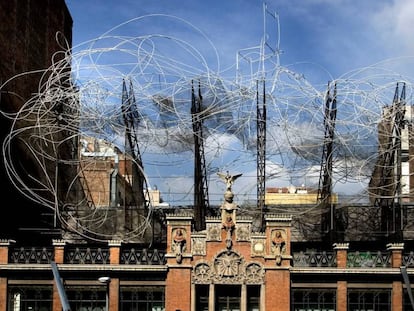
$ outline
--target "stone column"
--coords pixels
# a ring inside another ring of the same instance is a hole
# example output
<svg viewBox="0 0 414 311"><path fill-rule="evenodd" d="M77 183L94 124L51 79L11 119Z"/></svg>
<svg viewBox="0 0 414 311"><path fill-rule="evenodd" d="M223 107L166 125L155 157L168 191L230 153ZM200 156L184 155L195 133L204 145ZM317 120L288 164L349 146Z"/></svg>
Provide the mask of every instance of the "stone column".
<svg viewBox="0 0 414 311"><path fill-rule="evenodd" d="M260 289L260 310L262 311L266 311L266 286L265 284L261 284Z"/></svg>
<svg viewBox="0 0 414 311"><path fill-rule="evenodd" d="M337 281L337 293L336 302L337 306L336 311L347 311L347 281ZM336 253L336 261L338 269L346 269L347 265L347 254L349 247L349 243L335 243L333 246Z"/></svg>
<svg viewBox="0 0 414 311"><path fill-rule="evenodd" d="M246 284L242 284L241 287L241 298L240 303L241 303L240 307L240 311L247 311L247 288Z"/></svg>
<svg viewBox="0 0 414 311"><path fill-rule="evenodd" d="M402 281L398 280L394 280L392 284L392 306L391 311L403 311L403 294L404 294ZM391 252L391 262L392 268L396 268L400 269L402 265L402 254L404 247L404 243L391 243L387 245L387 250ZM407 289L410 290L412 289Z"/></svg>
<svg viewBox="0 0 414 311"><path fill-rule="evenodd" d="M196 294L195 296L196 287L194 283L192 283L191 288L191 311L196 311Z"/></svg>
<svg viewBox="0 0 414 311"><path fill-rule="evenodd" d="M215 286L214 284L210 284L209 287L209 295L208 310L211 311L215 311Z"/></svg>
<svg viewBox="0 0 414 311"><path fill-rule="evenodd" d="M7 292L8 290L7 285L7 281L8 281L6 277L0 277L0 311L6 311L7 309ZM16 242L12 240L0 240L0 264L3 264L7 265L8 263L9 250L9 246L14 243Z"/></svg>

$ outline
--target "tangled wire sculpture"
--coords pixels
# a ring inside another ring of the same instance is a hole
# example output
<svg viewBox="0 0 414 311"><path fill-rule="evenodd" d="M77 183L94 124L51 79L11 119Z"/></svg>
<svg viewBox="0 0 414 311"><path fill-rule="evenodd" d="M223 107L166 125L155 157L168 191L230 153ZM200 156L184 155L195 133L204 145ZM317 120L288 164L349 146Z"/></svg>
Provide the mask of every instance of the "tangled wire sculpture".
<svg viewBox="0 0 414 311"><path fill-rule="evenodd" d="M234 190L238 202L246 204L256 199L256 177L257 101L266 102L266 185L277 187L302 184L317 189L324 141L324 113L328 82L336 85L337 99L337 113L334 140L332 180L334 192L353 195L349 199L360 201L368 196L367 188L378 154L378 124L382 116L383 108L392 104L396 84L402 82L406 84L407 99L412 97L413 80L393 68L413 62L412 58L388 60L334 78L311 64L280 65L278 47L267 51L264 39L258 46L235 52L235 61L233 65L221 68L219 52L203 32L185 20L169 15L154 14L133 19L112 29L99 37L74 47L62 46L62 52L57 53L50 68L44 69L37 93L22 104L17 112L3 111L3 115L13 121L9 134L3 144L4 161L10 179L20 191L32 200L52 209L59 219L81 235L93 237L95 233L92 229L105 221L106 214L92 213L85 215L70 212L85 204L85 200L68 200L81 175L80 168L93 164L93 159L80 157L73 154L78 149L61 146L78 144L82 137L97 137L125 153L125 126L122 120L122 80L130 81L135 99L136 127L143 164L142 170L148 185L156 186L172 206L191 205L193 198L193 136L191 106L191 89L193 84L202 97L202 111L199 116L203 122L203 135L211 204L221 204L223 185L217 177L217 172L242 172L243 176ZM40 169L35 173L22 176L22 172L30 171L17 162L13 146L16 141L31 155ZM138 32L149 27L142 27L146 22L155 24L160 20L166 20L176 32L127 36L122 34ZM151 211L135 228L126 234L126 239L142 236L151 224ZM309 81L295 68L312 67L316 75L326 76L326 81L316 84ZM56 170L61 164L75 168L75 173L63 175ZM8 88L18 76L2 84L0 90ZM64 185L65 195L58 194ZM62 186L62 176L67 180ZM110 238L101 234L100 239Z"/></svg>

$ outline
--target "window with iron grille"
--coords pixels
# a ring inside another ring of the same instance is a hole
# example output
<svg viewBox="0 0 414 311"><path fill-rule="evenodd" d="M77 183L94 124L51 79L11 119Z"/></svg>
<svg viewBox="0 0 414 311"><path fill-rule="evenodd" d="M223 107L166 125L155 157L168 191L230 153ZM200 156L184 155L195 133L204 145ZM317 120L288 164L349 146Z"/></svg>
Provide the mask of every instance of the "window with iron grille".
<svg viewBox="0 0 414 311"><path fill-rule="evenodd" d="M8 288L8 304L7 311L52 311L53 301L52 295L53 287L51 286L45 286L31 285L29 286L23 285L16 286L10 285Z"/></svg>
<svg viewBox="0 0 414 311"><path fill-rule="evenodd" d="M71 310L75 311L87 311L91 310L96 311L104 311L106 307L106 288L102 286L68 286L66 289L66 293Z"/></svg>
<svg viewBox="0 0 414 311"><path fill-rule="evenodd" d="M120 288L120 311L165 311L165 290L163 286L136 286L130 287L125 286Z"/></svg>
<svg viewBox="0 0 414 311"><path fill-rule="evenodd" d="M369 289L348 289L348 311L360 311L364 310L385 311L391 311L391 290L387 289L377 289L373 290Z"/></svg>
<svg viewBox="0 0 414 311"><path fill-rule="evenodd" d="M319 310L332 311L336 310L336 289L292 289L292 310L297 311L313 311Z"/></svg>

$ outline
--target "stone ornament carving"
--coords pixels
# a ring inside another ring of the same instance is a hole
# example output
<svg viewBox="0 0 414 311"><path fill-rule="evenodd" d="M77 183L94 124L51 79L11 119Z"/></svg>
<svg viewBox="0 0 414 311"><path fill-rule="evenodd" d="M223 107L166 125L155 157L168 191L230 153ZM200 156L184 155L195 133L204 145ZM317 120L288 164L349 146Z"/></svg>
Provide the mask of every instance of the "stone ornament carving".
<svg viewBox="0 0 414 311"><path fill-rule="evenodd" d="M236 240L239 241L249 241L250 239L250 225L246 224L241 224L239 223L236 229Z"/></svg>
<svg viewBox="0 0 414 311"><path fill-rule="evenodd" d="M219 172L217 174L226 184L226 191L232 192L232 185L233 185L235 180L241 176L242 176L242 174L230 175L229 172L228 170L226 174Z"/></svg>
<svg viewBox="0 0 414 311"><path fill-rule="evenodd" d="M183 228L174 228L172 232L173 239L171 245L171 251L176 254L176 259L177 263L181 263L182 261L182 256L183 254L186 250L186 230Z"/></svg>
<svg viewBox="0 0 414 311"><path fill-rule="evenodd" d="M252 256L258 256L263 257L265 254L266 245L264 239L252 239L251 244L251 250Z"/></svg>
<svg viewBox="0 0 414 311"><path fill-rule="evenodd" d="M240 266L242 262L242 261L239 255L233 252L227 252L227 251L220 254L216 257L214 261L214 265L215 271L217 276L221 278L231 277L234 278L239 276L240 272Z"/></svg>
<svg viewBox="0 0 414 311"><path fill-rule="evenodd" d="M192 240L191 246L192 244L192 254L195 255L206 255L206 243L205 238L196 237L192 237L191 242Z"/></svg>
<svg viewBox="0 0 414 311"><path fill-rule="evenodd" d="M210 241L221 241L221 228L220 224L214 224L212 225L207 225L207 240Z"/></svg>
<svg viewBox="0 0 414 311"><path fill-rule="evenodd" d="M228 213L224 215L225 219L223 220L222 227L226 232L226 248L230 250L232 246L232 234L236 226L236 225L230 213Z"/></svg>
<svg viewBox="0 0 414 311"><path fill-rule="evenodd" d="M265 273L261 264L254 262L246 263L240 255L232 251L227 251L227 250L218 254L214 259L212 263L201 261L194 266L192 276L194 284L263 284L264 282Z"/></svg>
<svg viewBox="0 0 414 311"><path fill-rule="evenodd" d="M281 264L281 261L282 255L286 253L286 234L285 230L281 229L276 229L271 232L272 241L271 250L272 254L275 255L276 262L277 266Z"/></svg>
<svg viewBox="0 0 414 311"><path fill-rule="evenodd" d="M208 263L204 262L201 262L194 266L193 275L193 279L194 283L201 284L207 284L211 283L212 273L211 274L211 269Z"/></svg>
<svg viewBox="0 0 414 311"><path fill-rule="evenodd" d="M249 284L262 284L265 276L265 272L261 265L257 263L250 263L246 265L246 283Z"/></svg>

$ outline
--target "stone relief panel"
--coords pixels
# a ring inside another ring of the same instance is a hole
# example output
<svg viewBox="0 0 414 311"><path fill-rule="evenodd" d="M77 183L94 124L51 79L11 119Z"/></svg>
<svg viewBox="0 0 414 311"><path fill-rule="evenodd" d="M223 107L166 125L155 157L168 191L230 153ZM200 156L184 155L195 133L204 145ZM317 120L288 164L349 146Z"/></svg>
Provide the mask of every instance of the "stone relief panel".
<svg viewBox="0 0 414 311"><path fill-rule="evenodd" d="M206 240L205 238L197 237L192 237L191 241L192 247L192 254L195 255L206 255Z"/></svg>
<svg viewBox="0 0 414 311"><path fill-rule="evenodd" d="M209 284L211 283L212 275L212 270L209 264L205 262L200 262L194 266L193 272L192 274L193 278L193 282L197 284Z"/></svg>
<svg viewBox="0 0 414 311"><path fill-rule="evenodd" d="M196 284L264 284L265 272L263 267L260 263L252 262L245 263L242 257L240 257L237 253L226 251L217 255L213 262L211 263L205 261L201 261L194 266L192 274L192 281Z"/></svg>
<svg viewBox="0 0 414 311"><path fill-rule="evenodd" d="M282 229L276 229L271 231L271 240L272 244L271 245L271 252L275 257L277 266L278 265L280 265L282 260L282 255L286 253L286 231Z"/></svg>
<svg viewBox="0 0 414 311"><path fill-rule="evenodd" d="M237 224L236 229L236 240L239 241L249 241L250 239L250 232L251 232L249 224Z"/></svg>
<svg viewBox="0 0 414 311"><path fill-rule="evenodd" d="M258 257L264 257L265 255L266 245L264 237L263 239L252 239L251 242L251 253L253 257L257 256Z"/></svg>
<svg viewBox="0 0 414 311"><path fill-rule="evenodd" d="M212 224L207 224L207 240L210 241L221 241L221 224L219 223L214 223Z"/></svg>
<svg viewBox="0 0 414 311"><path fill-rule="evenodd" d="M174 228L172 231L172 236L171 251L176 254L176 259L177 263L181 263L183 254L187 249L186 250L187 244L187 233L185 229L183 228L177 227L179 228Z"/></svg>
<svg viewBox="0 0 414 311"><path fill-rule="evenodd" d="M281 255L286 253L286 234L285 230L281 229L276 229L271 232L272 241L271 252L274 255Z"/></svg>
<svg viewBox="0 0 414 311"><path fill-rule="evenodd" d="M263 268L260 264L256 263L248 263L246 266L246 276L245 283L248 284L262 284L265 277L265 272Z"/></svg>
<svg viewBox="0 0 414 311"><path fill-rule="evenodd" d="M240 265L242 264L242 260L240 256L234 252L230 251L227 251L220 254L215 258L214 263L214 267L216 275L221 278L232 277L236 277L240 275Z"/></svg>

